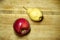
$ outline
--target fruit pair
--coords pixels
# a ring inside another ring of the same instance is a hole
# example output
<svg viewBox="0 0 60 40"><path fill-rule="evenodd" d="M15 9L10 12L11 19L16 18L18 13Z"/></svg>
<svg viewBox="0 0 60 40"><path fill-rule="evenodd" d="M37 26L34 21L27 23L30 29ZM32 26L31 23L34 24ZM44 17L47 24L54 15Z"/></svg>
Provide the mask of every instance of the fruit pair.
<svg viewBox="0 0 60 40"><path fill-rule="evenodd" d="M13 27L16 33L20 35L20 36L24 36L26 34L30 32L30 26L29 22L25 19L23 18L19 18L21 19L17 19L14 24ZM26 10L30 18L34 21L41 21L42 19L42 14L40 10L36 8L30 8Z"/></svg>

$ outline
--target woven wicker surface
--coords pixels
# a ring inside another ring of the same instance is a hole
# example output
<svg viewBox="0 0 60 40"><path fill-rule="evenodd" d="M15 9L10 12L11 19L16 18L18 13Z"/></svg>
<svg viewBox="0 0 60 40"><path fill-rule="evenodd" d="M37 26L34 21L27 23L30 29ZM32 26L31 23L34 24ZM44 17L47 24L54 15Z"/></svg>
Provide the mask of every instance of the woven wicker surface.
<svg viewBox="0 0 60 40"><path fill-rule="evenodd" d="M59 3L60 0L48 0L50 1L46 0L36 0L38 1L34 0L33 1L31 0L2 0L0 3L0 40L60 40L60 1ZM15 34L13 28L13 24L16 19L18 19L19 18L25 18L29 21L31 28L31 32L27 35L23 37L19 37L16 35ZM22 7L25 6L26 8L33 7L31 8L35 7L41 9L41 10L43 14L44 19L43 20L42 22L33 22L29 17L26 12L26 10Z"/></svg>

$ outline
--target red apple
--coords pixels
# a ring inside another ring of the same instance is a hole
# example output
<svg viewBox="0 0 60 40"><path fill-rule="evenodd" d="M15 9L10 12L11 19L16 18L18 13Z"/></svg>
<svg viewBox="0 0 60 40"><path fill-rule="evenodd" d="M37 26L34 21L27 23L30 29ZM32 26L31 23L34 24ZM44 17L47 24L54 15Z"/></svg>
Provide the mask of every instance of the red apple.
<svg viewBox="0 0 60 40"><path fill-rule="evenodd" d="M17 34L21 35L21 36L26 34L29 33L30 29L30 25L28 21L27 20L23 18L20 18L16 20L13 25L14 30Z"/></svg>

